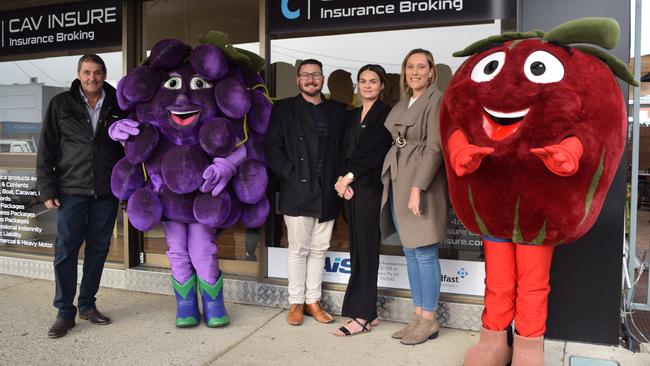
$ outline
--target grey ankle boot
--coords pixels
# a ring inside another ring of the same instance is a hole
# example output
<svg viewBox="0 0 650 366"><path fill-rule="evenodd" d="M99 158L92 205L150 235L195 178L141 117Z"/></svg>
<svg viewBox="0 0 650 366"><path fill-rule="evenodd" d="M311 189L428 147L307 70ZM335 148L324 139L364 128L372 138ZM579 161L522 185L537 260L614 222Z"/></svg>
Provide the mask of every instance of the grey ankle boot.
<svg viewBox="0 0 650 366"><path fill-rule="evenodd" d="M439 325L437 320L434 316L434 319L427 319L420 317L419 321L414 329L403 336L400 342L406 345L416 345L424 342L428 339L433 339L437 338L439 331Z"/></svg>
<svg viewBox="0 0 650 366"><path fill-rule="evenodd" d="M399 330L391 334L391 337L397 339L401 339L407 334L413 330L417 325L421 317L415 313L413 313L412 317L408 324L403 327Z"/></svg>

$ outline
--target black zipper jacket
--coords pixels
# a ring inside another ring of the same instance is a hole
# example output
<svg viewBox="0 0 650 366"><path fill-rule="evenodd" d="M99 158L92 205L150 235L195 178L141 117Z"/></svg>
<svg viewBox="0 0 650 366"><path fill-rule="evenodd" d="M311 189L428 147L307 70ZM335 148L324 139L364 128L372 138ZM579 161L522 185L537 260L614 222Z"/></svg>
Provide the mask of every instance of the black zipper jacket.
<svg viewBox="0 0 650 366"><path fill-rule="evenodd" d="M42 201L58 198L62 195L80 195L99 196L111 194L110 183L112 169L116 162L124 156L122 144L109 139L108 129L111 124L125 116L118 106L115 95L115 89L105 81L103 85L105 95L96 129L94 133L89 114L84 106L80 90L80 82L77 78L72 84L70 90L59 94L50 101L42 126L37 155L37 184Z"/></svg>

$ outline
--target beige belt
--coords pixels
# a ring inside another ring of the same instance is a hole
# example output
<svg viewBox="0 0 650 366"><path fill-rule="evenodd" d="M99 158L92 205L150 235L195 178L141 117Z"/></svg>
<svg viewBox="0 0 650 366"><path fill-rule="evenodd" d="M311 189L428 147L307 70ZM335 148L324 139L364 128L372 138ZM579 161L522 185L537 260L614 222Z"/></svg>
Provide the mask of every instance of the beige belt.
<svg viewBox="0 0 650 366"><path fill-rule="evenodd" d="M403 136L399 136L394 139L393 144L399 148L402 148L409 144L417 146L426 146L426 141L421 140L417 140L413 141L414 140L408 140L404 137Z"/></svg>
<svg viewBox="0 0 650 366"><path fill-rule="evenodd" d="M391 180L395 182L398 174L397 149L391 148L388 153L389 166L391 173ZM426 146L426 141L418 140L406 140L403 136L399 136L393 140L393 145L399 149L406 147L407 145L420 146Z"/></svg>

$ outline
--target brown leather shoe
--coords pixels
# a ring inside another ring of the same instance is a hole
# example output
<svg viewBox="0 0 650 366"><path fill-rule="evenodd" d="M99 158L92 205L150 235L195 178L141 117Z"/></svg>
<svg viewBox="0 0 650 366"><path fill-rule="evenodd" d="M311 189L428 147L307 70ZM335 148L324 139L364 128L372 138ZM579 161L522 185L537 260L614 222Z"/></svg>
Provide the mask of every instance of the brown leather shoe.
<svg viewBox="0 0 650 366"><path fill-rule="evenodd" d="M79 313L79 318L82 319L90 321L93 324L102 325L106 325L111 323L111 319L108 317L104 315L96 309L92 309L83 313Z"/></svg>
<svg viewBox="0 0 650 366"><path fill-rule="evenodd" d="M304 313L307 315L312 317L319 322L324 323L332 323L334 320L334 318L324 310L321 308L320 304L317 300L316 302L310 304L306 304L304 308Z"/></svg>
<svg viewBox="0 0 650 366"><path fill-rule="evenodd" d="M48 337L52 338L56 338L64 336L69 332L67 331L75 326L75 319L69 319L58 317L52 325L48 331Z"/></svg>
<svg viewBox="0 0 650 366"><path fill-rule="evenodd" d="M303 304L291 304L287 317L287 322L291 325L297 326L303 324L304 317L303 314Z"/></svg>

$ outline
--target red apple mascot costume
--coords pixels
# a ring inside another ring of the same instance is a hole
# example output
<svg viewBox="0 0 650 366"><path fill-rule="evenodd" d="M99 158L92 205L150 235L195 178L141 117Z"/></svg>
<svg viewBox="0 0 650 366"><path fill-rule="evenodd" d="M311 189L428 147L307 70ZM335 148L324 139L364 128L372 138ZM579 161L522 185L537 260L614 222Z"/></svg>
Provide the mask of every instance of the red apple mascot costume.
<svg viewBox="0 0 650 366"><path fill-rule="evenodd" d="M444 97L440 118L441 137L446 163L450 197L457 215L468 229L482 236L486 269L485 305L479 342L466 352L464 365L505 365L511 361L513 365L543 365L543 343L547 313L550 268L554 246L575 241L589 230L597 218L623 152L626 134L626 105L614 75L632 84L636 84L624 63L598 48L572 43L587 43L610 49L618 43L620 31L616 20L605 18L582 18L561 25L550 31L510 32L478 41L453 56L470 56L454 75ZM507 332L514 319L515 329L513 348L508 347Z"/></svg>

